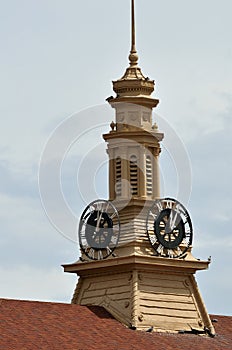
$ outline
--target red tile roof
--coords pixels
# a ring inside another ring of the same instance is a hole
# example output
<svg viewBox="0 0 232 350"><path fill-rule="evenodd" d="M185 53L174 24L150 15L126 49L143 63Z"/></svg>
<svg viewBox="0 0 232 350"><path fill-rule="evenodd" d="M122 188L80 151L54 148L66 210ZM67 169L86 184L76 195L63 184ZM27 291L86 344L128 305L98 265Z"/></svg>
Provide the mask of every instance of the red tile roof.
<svg viewBox="0 0 232 350"><path fill-rule="evenodd" d="M6 350L10 349L19 350L36 350L34 349L51 350L69 350L73 349L78 350L141 350L145 349L152 350L189 350L232 350L232 317L224 316L212 316L211 318L217 319L218 323L214 323L217 334L215 338L204 336L189 334L178 334L152 333L130 330L118 322L107 312L102 307L92 306L83 306L72 304L53 303L0 299L0 350Z"/></svg>

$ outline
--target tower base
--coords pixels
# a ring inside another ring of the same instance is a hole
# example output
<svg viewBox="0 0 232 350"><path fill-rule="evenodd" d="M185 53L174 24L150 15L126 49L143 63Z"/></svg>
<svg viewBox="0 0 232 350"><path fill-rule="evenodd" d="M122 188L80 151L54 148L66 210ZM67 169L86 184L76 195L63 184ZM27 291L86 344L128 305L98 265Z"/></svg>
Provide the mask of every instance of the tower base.
<svg viewBox="0 0 232 350"><path fill-rule="evenodd" d="M119 321L129 327L135 328L139 330L146 330L152 326L154 331L163 332L195 331L203 332L206 328L210 334L214 334L215 332L200 294L195 280L194 273L198 270L206 269L208 266L208 262L191 259L187 260L179 259L173 259L143 256L130 256L123 258L112 258L95 262L79 262L68 265L64 265L65 272L75 273L80 276L76 289L73 296L72 303L83 305L95 305L102 306Z"/></svg>

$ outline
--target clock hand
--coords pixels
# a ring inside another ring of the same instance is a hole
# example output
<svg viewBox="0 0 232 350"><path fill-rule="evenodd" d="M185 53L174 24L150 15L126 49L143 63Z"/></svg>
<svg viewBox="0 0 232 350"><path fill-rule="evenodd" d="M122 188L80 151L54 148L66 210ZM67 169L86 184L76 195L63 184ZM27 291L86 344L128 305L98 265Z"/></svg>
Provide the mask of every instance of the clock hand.
<svg viewBox="0 0 232 350"><path fill-rule="evenodd" d="M168 222L169 226L172 232L173 230L174 229L176 225L174 224L176 224L177 214L178 216L177 212L173 212L173 210L171 210L171 211Z"/></svg>
<svg viewBox="0 0 232 350"><path fill-rule="evenodd" d="M99 232L100 226L99 228L100 224L99 226L102 217L102 213L101 211L100 215L97 220L96 227L96 232Z"/></svg>

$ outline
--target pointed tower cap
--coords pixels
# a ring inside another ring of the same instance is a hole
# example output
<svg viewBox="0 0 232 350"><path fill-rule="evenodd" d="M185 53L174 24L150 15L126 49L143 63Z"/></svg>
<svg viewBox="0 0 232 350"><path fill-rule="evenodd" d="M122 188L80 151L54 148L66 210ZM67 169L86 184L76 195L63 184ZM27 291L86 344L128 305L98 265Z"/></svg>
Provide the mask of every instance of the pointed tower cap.
<svg viewBox="0 0 232 350"><path fill-rule="evenodd" d="M154 80L150 80L149 78L144 76L141 70L138 66L138 54L136 48L135 22L135 11L134 0L131 0L131 48L129 56L129 62L130 66L126 70L124 74L121 78L116 81L113 81L113 89L117 96L112 102L119 102L119 100L129 98L131 103L131 99L140 96L146 97L151 100L147 103L151 107L155 107L159 101L150 97L150 96L154 90Z"/></svg>

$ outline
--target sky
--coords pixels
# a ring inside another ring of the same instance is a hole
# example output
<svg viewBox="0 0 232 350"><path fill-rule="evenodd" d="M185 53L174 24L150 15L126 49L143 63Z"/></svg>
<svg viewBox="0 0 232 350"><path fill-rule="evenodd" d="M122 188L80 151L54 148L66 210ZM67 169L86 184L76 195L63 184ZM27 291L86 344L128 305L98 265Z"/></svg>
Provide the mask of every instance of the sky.
<svg viewBox="0 0 232 350"><path fill-rule="evenodd" d="M70 302L77 278L63 272L61 265L78 260L79 252L75 229L82 211L89 201L96 198L107 198L107 158L102 133L108 132L110 123L114 117L113 111L104 100L112 94L112 81L121 77L128 65L128 56L130 48L130 1L35 0L0 0L0 66L1 70L0 89L1 100L0 107L1 122L0 135L0 220L1 224L0 247L0 297L33 300ZM136 36L139 64L145 76L155 79L156 85L154 96L160 100L154 117L165 135L160 158L161 183L163 195L177 197L182 188L185 192L184 204L188 209L194 225L193 255L203 260L212 257L209 270L197 273L196 278L209 313L214 314L232 315L231 295L232 291L231 271L232 177L231 155L232 109L232 24L231 20L232 4L230 0L175 0L136 0ZM58 198L55 166L48 172L43 172L48 157L59 158L61 168L59 173L62 196ZM172 135L182 146L183 154L175 154L170 141ZM56 206L62 198L66 205L63 212Z"/></svg>

